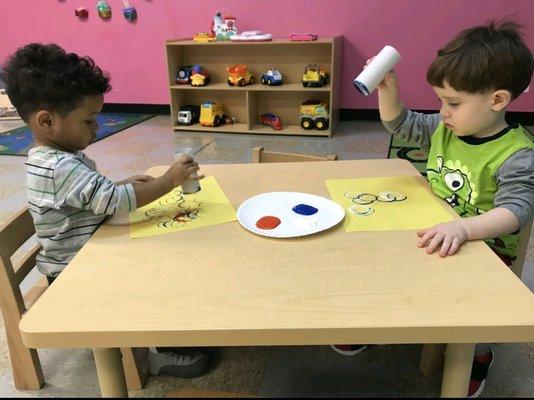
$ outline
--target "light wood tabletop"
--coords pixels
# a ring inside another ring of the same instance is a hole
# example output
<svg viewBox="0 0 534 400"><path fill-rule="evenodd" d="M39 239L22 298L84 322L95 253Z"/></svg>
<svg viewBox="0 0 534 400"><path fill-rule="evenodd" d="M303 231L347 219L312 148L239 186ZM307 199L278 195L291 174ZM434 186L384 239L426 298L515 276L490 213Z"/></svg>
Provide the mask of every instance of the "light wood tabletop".
<svg viewBox="0 0 534 400"><path fill-rule="evenodd" d="M526 342L534 340L534 295L482 241L469 242L453 257L441 258L416 247L416 231L346 232L341 224L323 233L301 238L275 239L258 236L243 229L238 221L199 229L130 240L128 226L102 225L51 286L22 319L20 327L25 344L31 348L94 347L103 395L125 395L121 380L121 365L115 361L119 347L174 346L313 345L340 343L448 343L442 394L447 396L466 395L474 344L478 342ZM250 196L273 191L296 191L330 197L324 181L328 179L391 176L414 176L430 191L425 180L411 164L403 160L360 160L354 161L201 165L201 172L215 177L235 209ZM167 168L155 167L147 172L154 176L162 174Z"/></svg>

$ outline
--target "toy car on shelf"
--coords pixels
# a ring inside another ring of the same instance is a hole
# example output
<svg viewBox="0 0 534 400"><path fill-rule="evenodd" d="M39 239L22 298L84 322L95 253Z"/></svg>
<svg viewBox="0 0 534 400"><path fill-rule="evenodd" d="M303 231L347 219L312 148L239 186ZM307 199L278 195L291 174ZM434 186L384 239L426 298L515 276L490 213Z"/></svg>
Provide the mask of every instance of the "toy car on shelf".
<svg viewBox="0 0 534 400"><path fill-rule="evenodd" d="M290 34L289 39L291 41L314 41L318 39L318 35L309 33L294 33Z"/></svg>
<svg viewBox="0 0 534 400"><path fill-rule="evenodd" d="M273 68L262 74L261 81L262 84L266 84L270 86L277 86L282 84L283 83L283 79L281 74L277 68Z"/></svg>
<svg viewBox="0 0 534 400"><path fill-rule="evenodd" d="M204 86L208 84L209 82L208 70L200 65L201 64L195 64L192 68L191 73L191 77L190 78L192 87L193 86Z"/></svg>
<svg viewBox="0 0 534 400"><path fill-rule="evenodd" d="M177 121L179 125L191 125L195 123L199 122L200 114L200 106L196 105L184 105L179 109L177 117Z"/></svg>
<svg viewBox="0 0 534 400"><path fill-rule="evenodd" d="M315 64L308 64L305 68L304 73L302 77L302 83L304 87L321 87L327 84L329 79L328 73L321 67Z"/></svg>
<svg viewBox="0 0 534 400"><path fill-rule="evenodd" d="M203 42L211 42L216 41L216 39L214 35L212 33L208 32L198 32L194 35L193 40L193 41L202 43Z"/></svg>
<svg viewBox="0 0 534 400"><path fill-rule="evenodd" d="M329 122L329 117L328 104L326 101L312 100L308 100L301 104L299 110L301 122L301 127L306 130L316 129L319 130L327 130Z"/></svg>
<svg viewBox="0 0 534 400"><path fill-rule="evenodd" d="M244 86L249 84L253 84L255 81L254 76L249 72L247 64L237 64L226 68L229 74L227 82L229 86Z"/></svg>
<svg viewBox="0 0 534 400"><path fill-rule="evenodd" d="M231 42L232 41L243 41L247 42L270 41L272 40L272 35L258 30L254 30L256 31L245 31L239 34L236 34L230 37Z"/></svg>
<svg viewBox="0 0 534 400"><path fill-rule="evenodd" d="M176 78L176 83L179 84L190 84L191 82L191 72L193 67L190 65L186 65L188 66L182 66L177 73Z"/></svg>
<svg viewBox="0 0 534 400"><path fill-rule="evenodd" d="M277 116L277 115L269 113L265 113L267 114L261 114L260 117L261 123L266 126L270 126L272 129L277 130L282 130L283 128L281 119Z"/></svg>
<svg viewBox="0 0 534 400"><path fill-rule="evenodd" d="M218 101L207 101L201 105L200 110L200 124L204 126L210 126L217 127L223 124L232 124L235 122L235 118L230 118L225 114L221 105Z"/></svg>

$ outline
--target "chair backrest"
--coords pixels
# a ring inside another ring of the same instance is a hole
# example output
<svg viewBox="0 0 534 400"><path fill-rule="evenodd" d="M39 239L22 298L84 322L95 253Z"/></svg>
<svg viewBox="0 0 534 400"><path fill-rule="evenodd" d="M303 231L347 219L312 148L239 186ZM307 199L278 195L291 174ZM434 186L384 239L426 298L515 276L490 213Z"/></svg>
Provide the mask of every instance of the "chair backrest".
<svg viewBox="0 0 534 400"><path fill-rule="evenodd" d="M30 247L24 244L35 234L34 224L28 209L25 208L17 213L0 228L0 306L4 320L4 324L9 351L15 387L21 390L38 390L44 385L44 378L37 350L25 348L18 326L24 312L38 299L48 286L46 280L42 279L23 296L20 285L23 280L35 266L35 258L41 248L37 243ZM17 253L16 262L12 262L14 253Z"/></svg>
<svg viewBox="0 0 534 400"><path fill-rule="evenodd" d="M317 161L333 161L338 160L338 156L334 154L329 155L325 156L307 155L290 153L285 153L265 151L262 147L254 147L252 155L252 163L262 163L285 162L294 162Z"/></svg>
<svg viewBox="0 0 534 400"><path fill-rule="evenodd" d="M40 249L40 245L36 244L18 257L14 266L12 257L35 233L33 221L28 209L24 208L15 215L0 228L0 289L1 293L0 300L0 304L5 316L8 311L12 316L15 312L20 318L27 308L24 303L23 293L21 293L20 284L29 273L36 265L35 260L36 256Z"/></svg>
<svg viewBox="0 0 534 400"><path fill-rule="evenodd" d="M519 237L516 259L513 263L511 267L512 271L520 278L522 277L522 273L523 269L531 231L533 222L533 217L531 217L529 221L521 231L520 230Z"/></svg>
<svg viewBox="0 0 534 400"><path fill-rule="evenodd" d="M20 284L36 265L35 259L41 247L38 243L30 246L24 244L35 234L33 221L28 209L24 208L0 227L0 305L3 316L15 384L16 388L20 390L38 390L44 385L44 378L37 350L25 348L18 326L23 314L44 292L48 287L47 280L43 277L23 295ZM148 369L141 367L146 357L146 349L140 348L134 352L132 348L122 348L123 362L127 386L131 390L137 390L142 388L148 376ZM19 249L23 250L17 253L17 262L13 263L12 257Z"/></svg>

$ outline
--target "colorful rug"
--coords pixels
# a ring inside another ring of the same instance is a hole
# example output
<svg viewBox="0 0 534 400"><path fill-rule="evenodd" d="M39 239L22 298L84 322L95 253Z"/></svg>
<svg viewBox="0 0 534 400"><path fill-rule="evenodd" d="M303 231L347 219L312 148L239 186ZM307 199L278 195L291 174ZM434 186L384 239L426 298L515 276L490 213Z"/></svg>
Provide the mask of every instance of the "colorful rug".
<svg viewBox="0 0 534 400"><path fill-rule="evenodd" d="M155 116L154 114L122 113L102 113L97 116L97 120L99 127L95 141L100 140L113 134L139 123ZM34 146L33 135L27 126L25 126L0 133L0 155L19 155L24 156L28 154L29 149Z"/></svg>
<svg viewBox="0 0 534 400"><path fill-rule="evenodd" d="M397 158L405 159L411 162L414 167L424 176L426 176L427 153L420 148L409 143L393 135L392 136L389 149L388 159Z"/></svg>

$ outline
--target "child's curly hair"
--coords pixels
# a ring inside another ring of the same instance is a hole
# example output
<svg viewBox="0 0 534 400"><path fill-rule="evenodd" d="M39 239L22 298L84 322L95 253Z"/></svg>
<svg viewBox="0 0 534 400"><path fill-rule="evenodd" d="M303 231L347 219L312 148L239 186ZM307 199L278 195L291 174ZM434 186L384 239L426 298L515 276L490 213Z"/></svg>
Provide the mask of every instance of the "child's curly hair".
<svg viewBox="0 0 534 400"><path fill-rule="evenodd" d="M103 72L90 57L80 57L74 53L66 53L62 48L55 44L44 45L39 43L32 43L18 49L7 61L3 66L2 79L6 85L6 91L12 103L23 120L27 121L31 114L41 109L45 109L63 115L67 114L78 106L86 96L107 93L111 88L108 74Z"/></svg>
<svg viewBox="0 0 534 400"><path fill-rule="evenodd" d="M513 21L505 19L499 22L491 21L485 26L478 26L462 31L443 48L439 50L437 57L430 65L427 72L427 80L432 86L443 87L445 80L454 90L472 93L484 93L489 91L505 89L511 92L513 99L517 98L529 85L534 70L534 59L532 53L523 41L520 34L521 26Z"/></svg>

